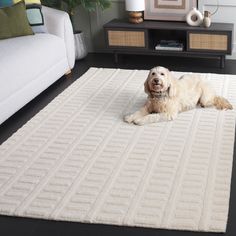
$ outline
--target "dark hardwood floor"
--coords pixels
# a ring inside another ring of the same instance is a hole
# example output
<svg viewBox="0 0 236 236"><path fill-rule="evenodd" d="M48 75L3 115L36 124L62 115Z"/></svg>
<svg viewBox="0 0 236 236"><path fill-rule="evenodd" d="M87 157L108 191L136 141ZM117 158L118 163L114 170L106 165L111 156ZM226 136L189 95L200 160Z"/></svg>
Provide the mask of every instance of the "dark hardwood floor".
<svg viewBox="0 0 236 236"><path fill-rule="evenodd" d="M236 60L227 60L224 70L219 68L219 61L215 59L185 58L165 57L143 56L134 56L128 55L119 57L119 63L115 65L113 55L109 54L89 54L86 59L77 62L70 79L63 77L15 114L0 126L0 144L3 142L15 132L31 118L47 105L52 100L91 67L98 67L130 69L149 69L157 65L161 65L167 67L171 70L191 72L230 74L236 74ZM87 224L67 222L60 222L35 219L21 218L4 216L0 216L0 236L60 236L64 235L73 236L77 235L86 236L146 236L216 236L222 234L212 233L202 233L190 232L153 229L132 227L123 227L107 225ZM229 215L229 219L227 229L225 236L236 236L236 226L235 222L236 216L236 165L234 161L233 173L231 187L231 193ZM236 145L234 147L234 158L235 160Z"/></svg>

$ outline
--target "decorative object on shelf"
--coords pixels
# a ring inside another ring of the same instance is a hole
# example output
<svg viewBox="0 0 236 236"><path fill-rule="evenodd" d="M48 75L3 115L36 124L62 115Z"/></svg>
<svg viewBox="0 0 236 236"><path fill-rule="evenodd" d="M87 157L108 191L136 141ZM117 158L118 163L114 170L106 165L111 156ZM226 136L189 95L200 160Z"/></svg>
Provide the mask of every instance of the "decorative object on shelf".
<svg viewBox="0 0 236 236"><path fill-rule="evenodd" d="M204 27L209 28L211 24L211 15L209 11L204 11L203 25Z"/></svg>
<svg viewBox="0 0 236 236"><path fill-rule="evenodd" d="M155 50L173 51L183 51L184 46L183 43L182 43L177 40L160 40L156 46L155 45Z"/></svg>
<svg viewBox="0 0 236 236"><path fill-rule="evenodd" d="M204 27L209 28L211 25L211 17L218 12L219 8L219 0L217 0L217 5L216 10L212 13L208 11L204 11L204 15L203 24Z"/></svg>
<svg viewBox="0 0 236 236"><path fill-rule="evenodd" d="M203 16L201 12L194 7L186 16L186 23L187 21L188 25L193 26L200 26L203 22Z"/></svg>
<svg viewBox="0 0 236 236"><path fill-rule="evenodd" d="M126 0L125 3L127 12L128 10L129 12L129 22L137 24L143 22L143 16L142 11L144 11L145 7L145 0Z"/></svg>
<svg viewBox="0 0 236 236"><path fill-rule="evenodd" d="M186 14L194 7L197 7L197 0L149 0L145 0L145 4L144 19L151 20L155 20L176 21L185 21Z"/></svg>

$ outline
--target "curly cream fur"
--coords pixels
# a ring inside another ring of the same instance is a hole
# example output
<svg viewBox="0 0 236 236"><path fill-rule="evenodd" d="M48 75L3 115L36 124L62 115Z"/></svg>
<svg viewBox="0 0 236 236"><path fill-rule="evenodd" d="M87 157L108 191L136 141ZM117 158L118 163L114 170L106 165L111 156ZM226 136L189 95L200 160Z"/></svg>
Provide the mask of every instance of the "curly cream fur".
<svg viewBox="0 0 236 236"><path fill-rule="evenodd" d="M199 105L202 107L207 107L214 106L218 109L233 109L232 105L230 104L228 100L222 97L216 95L214 89L207 83L201 79L199 75L193 74L186 74L178 79L174 78L169 70L163 67L156 67L151 69L147 78L144 84L144 90L148 95L147 101L143 107L138 111L133 114L125 116L124 120L129 123L133 123L138 125L142 125L155 122L162 121L172 120L177 117L178 113L192 109Z"/></svg>

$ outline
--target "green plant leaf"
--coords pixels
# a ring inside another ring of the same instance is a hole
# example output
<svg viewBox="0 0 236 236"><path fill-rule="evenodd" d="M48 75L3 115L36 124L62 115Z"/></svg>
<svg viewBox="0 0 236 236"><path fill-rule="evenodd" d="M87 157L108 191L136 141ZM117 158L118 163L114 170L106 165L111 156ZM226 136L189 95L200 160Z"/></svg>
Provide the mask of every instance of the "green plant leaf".
<svg viewBox="0 0 236 236"><path fill-rule="evenodd" d="M97 7L101 8L103 10L109 8L111 5L111 0L41 0L42 4L46 6L51 7L65 11L69 13L72 22L73 24L73 17L75 8L79 5L82 5L84 9L85 9L90 12L95 11Z"/></svg>

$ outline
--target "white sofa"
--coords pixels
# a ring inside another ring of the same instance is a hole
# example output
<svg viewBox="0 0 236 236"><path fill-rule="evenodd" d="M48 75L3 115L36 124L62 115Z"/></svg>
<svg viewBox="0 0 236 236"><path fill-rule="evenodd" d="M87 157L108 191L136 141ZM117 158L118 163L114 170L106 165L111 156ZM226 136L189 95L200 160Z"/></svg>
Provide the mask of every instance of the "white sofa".
<svg viewBox="0 0 236 236"><path fill-rule="evenodd" d="M74 67L75 60L74 39L72 27L68 14L64 12L43 6L43 14L48 33L38 34L2 40L0 40L0 124L21 108L39 94Z"/></svg>

